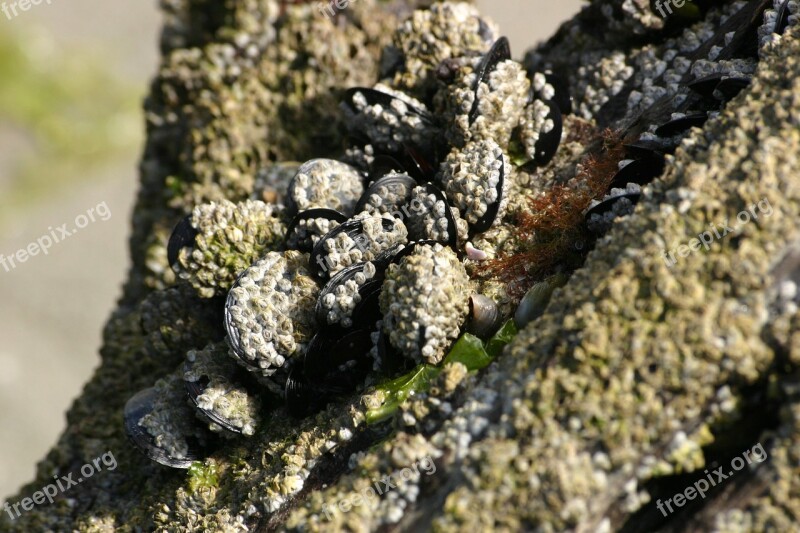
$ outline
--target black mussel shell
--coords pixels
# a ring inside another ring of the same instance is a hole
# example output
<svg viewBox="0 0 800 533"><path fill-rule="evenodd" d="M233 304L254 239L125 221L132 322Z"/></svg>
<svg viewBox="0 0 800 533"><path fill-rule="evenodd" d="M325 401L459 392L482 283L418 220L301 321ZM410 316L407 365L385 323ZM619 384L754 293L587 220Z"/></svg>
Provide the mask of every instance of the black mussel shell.
<svg viewBox="0 0 800 533"><path fill-rule="evenodd" d="M558 107L562 115L568 115L573 113L573 100L570 93L568 83L561 77L555 74L551 71L546 71L542 74L545 77L546 83L553 87L554 91L554 95L550 98ZM532 89L532 97L541 100L547 101L546 95Z"/></svg>
<svg viewBox="0 0 800 533"><path fill-rule="evenodd" d="M302 363L298 363L293 366L286 381L284 397L287 410L292 417L301 418L313 412L312 406L314 395L311 387L307 382L303 373Z"/></svg>
<svg viewBox="0 0 800 533"><path fill-rule="evenodd" d="M325 333L318 333L310 343L303 361L303 372L308 383L314 386L316 390L329 395L340 395L350 393L363 382L372 367L372 359L368 356L373 344L369 330L353 330L341 336L330 336Z"/></svg>
<svg viewBox="0 0 800 533"><path fill-rule="evenodd" d="M789 22L789 18L791 14L789 8L789 0L784 0L778 11L776 18L775 26L773 32L777 34L782 34L788 26Z"/></svg>
<svg viewBox="0 0 800 533"><path fill-rule="evenodd" d="M668 152L668 146L662 143L655 141L638 140L638 141L624 145L624 147L628 156L633 159L649 159L664 160L664 154Z"/></svg>
<svg viewBox="0 0 800 533"><path fill-rule="evenodd" d="M696 79L688 83L687 87L696 93L706 98L710 99L714 98L714 91L722 78L723 74L719 73L704 76Z"/></svg>
<svg viewBox="0 0 800 533"><path fill-rule="evenodd" d="M470 226L470 234L473 235L485 232L492 226L497 218L503 199L505 179L505 164L500 166L500 175L497 186L497 201L488 206L486 213L475 223ZM454 245L451 238L450 246L457 249L457 239ZM457 236L457 230L455 224L455 220L453 220L453 229ZM504 163L504 155L500 154L499 159ZM559 137L560 135L560 127L559 129Z"/></svg>
<svg viewBox="0 0 800 533"><path fill-rule="evenodd" d="M736 96L743 90L749 86L751 81L749 78L735 77L729 77L720 81L716 88L716 93L720 95L724 101L728 101L732 99Z"/></svg>
<svg viewBox="0 0 800 533"><path fill-rule="evenodd" d="M298 224L303 220L323 218L342 224L348 220L347 216L337 210L326 208L311 208L297 214L290 223L287 228L285 241L287 241L297 228ZM307 252L311 250L311 246L304 245L298 248L300 251Z"/></svg>
<svg viewBox="0 0 800 533"><path fill-rule="evenodd" d="M495 301L492 299L480 294L474 294L470 297L469 306L469 321L467 322L466 331L482 339L488 339L500 328L503 322L503 317Z"/></svg>
<svg viewBox="0 0 800 533"><path fill-rule="evenodd" d="M639 185L645 185L649 183L663 172L665 164L664 159L651 158L653 159L638 159L630 162L619 170L612 179L609 189L618 188L624 189L628 183L635 183Z"/></svg>
<svg viewBox="0 0 800 533"><path fill-rule="evenodd" d="M392 211L399 211L402 206L410 200L412 190L417 186L417 182L413 178L406 174L398 173L385 175L370 185L366 190L356 205L354 212L361 213L364 209L370 196L379 188L383 186L391 186L399 188L401 187L405 188L405 199L392 209Z"/></svg>
<svg viewBox="0 0 800 533"><path fill-rule="evenodd" d="M708 114L704 112L688 114L685 116L671 120L657 128L655 134L660 137L667 138L683 133L693 127L700 127L708 120Z"/></svg>
<svg viewBox="0 0 800 533"><path fill-rule="evenodd" d="M623 198L627 198L635 205L641 197L641 192L629 192L615 195L605 199L587 211L585 215L585 219L589 219L593 215L602 215L611 210L616 202Z"/></svg>
<svg viewBox="0 0 800 533"><path fill-rule="evenodd" d="M705 98L725 101L729 101L750 84L751 79L742 77L726 77L721 73L717 73L711 75L702 77L690 82L687 86L691 89Z"/></svg>
<svg viewBox="0 0 800 533"><path fill-rule="evenodd" d="M361 301L356 306L352 313L353 327L357 329L370 329L374 327L376 322L381 319L382 315L380 310L379 299L383 283L382 279L380 280L372 280L364 284L360 289Z"/></svg>
<svg viewBox="0 0 800 533"><path fill-rule="evenodd" d="M468 116L468 121L471 126L477 117L479 104L478 95L478 89L481 83L488 82L489 76L495 69L499 63L511 59L510 43L506 37L500 37L481 61L476 70L476 80L473 89L475 96L473 104Z"/></svg>
<svg viewBox="0 0 800 533"><path fill-rule="evenodd" d="M436 158L436 147L431 147L427 150L405 144L402 156L408 174L419 182L427 182L432 180L437 171L433 162Z"/></svg>
<svg viewBox="0 0 800 533"><path fill-rule="evenodd" d="M535 163L541 166L547 165L554 157L560 145L563 128L563 117L558 105L551 101L546 103L550 109L548 116L554 123L554 127L550 132L541 134L535 146Z"/></svg>
<svg viewBox="0 0 800 533"><path fill-rule="evenodd" d="M191 215L187 215L175 226L168 242L167 251L169 265L172 266L177 262L181 248L190 247L194 245L194 240L198 233L191 223Z"/></svg>
<svg viewBox="0 0 800 533"><path fill-rule="evenodd" d="M386 154L376 155L370 167L368 182L373 183L387 175L392 174L401 174L405 172L403 164L401 163L394 157ZM355 209L356 214L361 210Z"/></svg>
<svg viewBox="0 0 800 533"><path fill-rule="evenodd" d="M386 376L393 376L410 369L413 364L412 360L403 356L401 352L397 350L392 346L382 328L378 336L377 348L379 360L379 364L378 369L380 373Z"/></svg>
<svg viewBox="0 0 800 533"><path fill-rule="evenodd" d="M329 294L334 293L339 286L354 278L358 274L363 272L367 263L361 263L344 268L331 277L321 290L319 294L315 308L315 314L317 323L325 328L336 328L341 326L327 323L327 312L322 303L324 297ZM382 283L384 271L376 267L376 275L359 287L359 292L363 301L364 296L369 294L368 290L372 290L372 284L377 283L379 288Z"/></svg>
<svg viewBox="0 0 800 533"><path fill-rule="evenodd" d="M393 261L397 254L407 248L411 243L399 243L391 248L382 252L372 261L378 271L383 275L388 267Z"/></svg>
<svg viewBox="0 0 800 533"><path fill-rule="evenodd" d="M130 441L150 459L165 466L178 469L188 469L194 461L200 460L202 447L199 442L188 441L190 446L186 457L180 459L170 456L167 451L156 446L155 440L144 428L139 425L139 421L152 410L152 407L156 401L156 388L149 388L138 392L128 400L124 408L123 418L125 430ZM187 416L193 416L187 405Z"/></svg>
<svg viewBox="0 0 800 533"><path fill-rule="evenodd" d="M363 230L363 225L361 220L355 220L351 219L338 226L322 237L319 240L312 250L309 261L309 269L318 279L327 280L331 277L329 270L324 268L326 251L324 245L328 240L334 238L341 233L346 233L355 241ZM394 222L386 218L382 218L382 226L385 231L391 231L394 227Z"/></svg>

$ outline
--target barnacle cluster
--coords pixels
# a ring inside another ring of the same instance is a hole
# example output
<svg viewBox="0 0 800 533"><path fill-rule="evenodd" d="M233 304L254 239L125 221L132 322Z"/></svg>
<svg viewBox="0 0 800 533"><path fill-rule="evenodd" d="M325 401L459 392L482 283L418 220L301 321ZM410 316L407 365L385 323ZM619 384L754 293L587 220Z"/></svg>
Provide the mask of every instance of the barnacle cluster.
<svg viewBox="0 0 800 533"><path fill-rule="evenodd" d="M443 358L452 341L458 336L460 327L468 313L469 280L464 266L453 251L439 244L431 245L415 245L413 253L389 267L380 297L380 303L383 316L383 330L388 333L389 341L396 349L420 362L437 363Z"/></svg>
<svg viewBox="0 0 800 533"><path fill-rule="evenodd" d="M281 241L285 234L285 225L277 215L279 210L276 206L255 200L247 200L237 204L225 200L197 206L187 220L183 222L180 230L187 238L178 251L175 265L178 276L189 281L203 298L225 294L241 271Z"/></svg>
<svg viewBox="0 0 800 533"><path fill-rule="evenodd" d="M537 77L535 87L522 65L512 60L507 39L497 37L493 24L481 18L473 6L448 1L414 13L395 35L394 44L385 50L387 68L372 87L353 87L343 93L342 114L354 141L339 159L317 158L298 165L279 163L258 173L251 200L235 203L226 200L201 204L174 229L167 251L178 278L188 281L200 297L228 296L224 303L225 344L211 343L205 349L189 351L182 376L195 409L213 432L251 435L256 431L258 394L282 397L290 413L301 416L325 406L328 401L362 386L370 373L389 375L408 364L438 364L465 328L488 337L502 324L495 300L475 293L480 284L470 281L466 265L486 258L467 241L499 225L506 218L509 193L519 165L546 166L561 142L561 117L558 102L570 99L550 84L551 75ZM184 464L168 451L150 449L150 456L173 467ZM233 360L248 371L246 380L229 366ZM511 151L520 162L512 164Z"/></svg>

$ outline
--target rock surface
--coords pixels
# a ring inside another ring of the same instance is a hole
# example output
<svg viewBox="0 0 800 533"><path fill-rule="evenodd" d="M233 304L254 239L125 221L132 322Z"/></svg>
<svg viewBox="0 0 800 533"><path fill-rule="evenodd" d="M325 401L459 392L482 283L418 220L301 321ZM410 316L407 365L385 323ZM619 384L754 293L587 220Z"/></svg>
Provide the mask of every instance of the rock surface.
<svg viewBox="0 0 800 533"><path fill-rule="evenodd" d="M162 40L163 62L147 103L148 135L131 246L134 262L122 301L104 330L103 363L68 414L69 427L38 468L37 478L9 500L16 502L111 450L119 464L71 488L53 504L39 506L12 521L4 512L0 526L14 531L201 530L293 529L508 530L648 531L652 530L789 531L800 521L800 350L796 285L800 280L800 180L800 31L795 25L763 46L753 83L701 129L695 129L668 160L665 174L648 188L634 215L618 220L539 318L526 327L493 366L469 376L460 364L447 365L429 394L409 400L388 424L365 425L365 397L330 406L320 414L296 422L276 411L253 439L232 441L187 475L149 462L125 441L121 408L132 394L172 371L189 351L220 337L218 319L194 312L200 301L176 280L166 265L166 240L173 225L202 201L247 199L260 171L274 162L326 157L341 149L336 94L344 87L372 84L377 77L379 52L410 8L409 3L357 1L335 25L308 6L283 6L268 0L223 3L173 0L164 3L169 16ZM610 77L642 67L625 64L655 27L640 7L602 19L606 2L595 2L528 59L576 73L571 85L601 95L607 79L580 66L614 64ZM765 456L666 517L655 506L760 444ZM736 217L755 204L771 208L713 244L668 266L664 252ZM594 126L606 125L593 97L579 96ZM570 171L572 149L563 151L552 166Z"/></svg>

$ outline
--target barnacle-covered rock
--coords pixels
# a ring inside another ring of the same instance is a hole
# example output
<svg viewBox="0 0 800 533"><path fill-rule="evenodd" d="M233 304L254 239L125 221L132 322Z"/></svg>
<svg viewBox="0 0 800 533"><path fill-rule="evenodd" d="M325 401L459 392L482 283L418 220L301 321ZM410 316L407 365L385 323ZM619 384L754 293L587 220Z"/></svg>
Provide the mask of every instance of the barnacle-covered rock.
<svg viewBox="0 0 800 533"><path fill-rule="evenodd" d="M410 18L403 23L394 35L394 47L387 50L384 62L394 65L397 70L393 79L393 86L419 96L423 96L435 86L434 73L444 59L485 53L498 36L498 31L494 23L482 17L475 7L465 2L444 2L433 4L428 10L416 10Z"/></svg>
<svg viewBox="0 0 800 533"><path fill-rule="evenodd" d="M508 193L510 185L510 166L507 162L507 158L498 144L490 139L470 142L462 149L453 149L442 165L437 178L451 205L455 206L469 225L475 227L480 226L483 231L501 220L508 202Z"/></svg>
<svg viewBox="0 0 800 533"><path fill-rule="evenodd" d="M336 210L351 216L356 203L363 193L363 177L359 171L351 166L332 159L315 159L302 164L289 184L287 199L289 207L293 214L313 208L324 208Z"/></svg>
<svg viewBox="0 0 800 533"><path fill-rule="evenodd" d="M316 327L313 311L319 289L306 267L308 263L308 254L290 250L282 253L270 252L246 270L240 277L228 295L225 307L225 323L231 349L246 369L270 377L290 359L296 356L310 339Z"/></svg>
<svg viewBox="0 0 800 533"><path fill-rule="evenodd" d="M389 265L380 298L380 307L384 315L383 330L388 337L390 344L405 356L419 362L438 363L444 356L448 348L458 335L469 311L470 284L466 271L454 252L449 248L437 245L415 245L413 253L405 257L399 263Z"/></svg>
<svg viewBox="0 0 800 533"><path fill-rule="evenodd" d="M194 207L190 219L191 227L197 232L192 246L182 248L173 267L180 278L188 280L201 297L207 298L225 294L240 273L266 252L277 248L285 236L285 226L278 216L274 206L250 199L237 204L224 200Z"/></svg>
<svg viewBox="0 0 800 533"><path fill-rule="evenodd" d="M209 423L209 430L216 432L230 431L252 437L260 421L260 405L259 398L245 388L235 377L238 367L229 355L229 348L225 342L212 343L201 350L191 350L186 354L187 361L184 369L183 378L190 392L190 398L198 409L200 418Z"/></svg>

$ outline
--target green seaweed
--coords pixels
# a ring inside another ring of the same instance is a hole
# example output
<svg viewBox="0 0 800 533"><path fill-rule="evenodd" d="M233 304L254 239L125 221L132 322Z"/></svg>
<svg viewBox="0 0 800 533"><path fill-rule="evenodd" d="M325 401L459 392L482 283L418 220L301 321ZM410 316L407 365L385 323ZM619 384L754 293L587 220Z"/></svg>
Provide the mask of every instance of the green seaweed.
<svg viewBox="0 0 800 533"><path fill-rule="evenodd" d="M376 392L384 398L380 406L368 410L366 414L367 424L374 424L385 420L394 414L403 402L413 395L425 392L430 388L431 384L441 373L443 367L426 364L420 364L408 373L377 386ZM508 320L496 334L485 343L477 337L468 333L464 333L451 348L444 360L444 365L454 363L461 363L471 372L476 372L488 366L502 351L504 347L518 333L513 320Z"/></svg>

